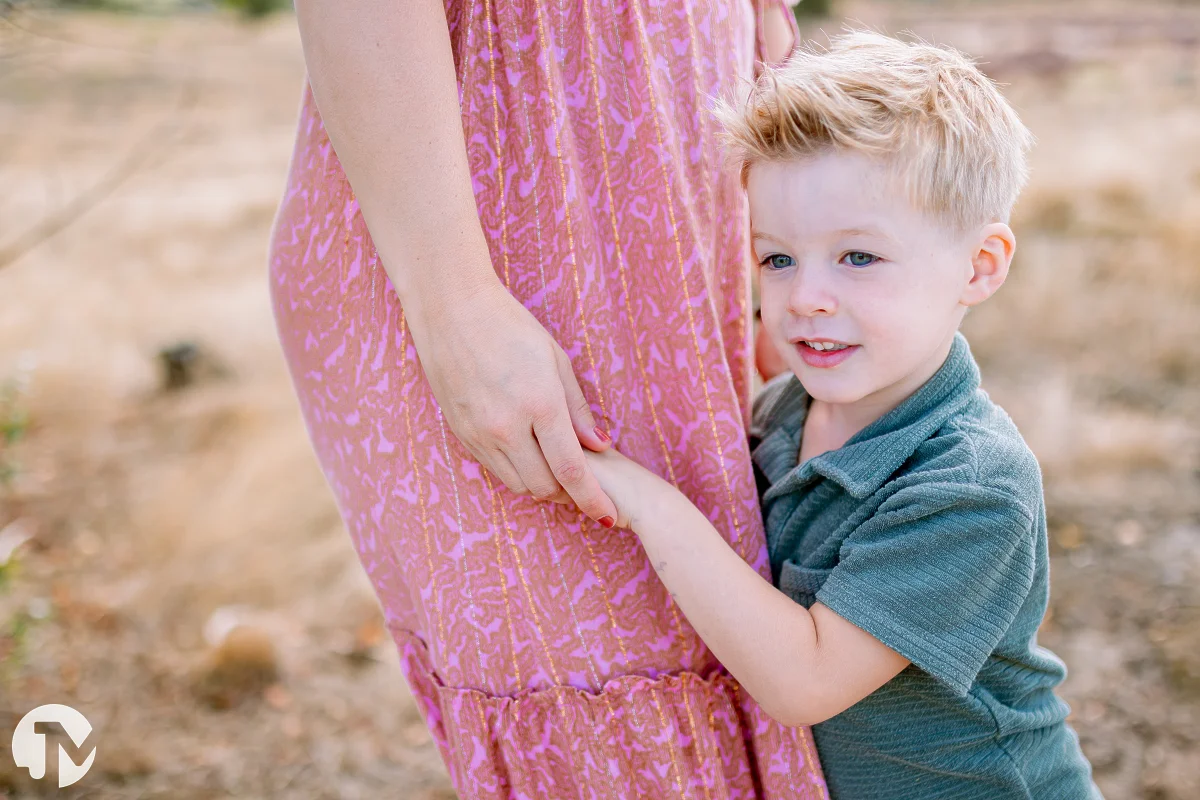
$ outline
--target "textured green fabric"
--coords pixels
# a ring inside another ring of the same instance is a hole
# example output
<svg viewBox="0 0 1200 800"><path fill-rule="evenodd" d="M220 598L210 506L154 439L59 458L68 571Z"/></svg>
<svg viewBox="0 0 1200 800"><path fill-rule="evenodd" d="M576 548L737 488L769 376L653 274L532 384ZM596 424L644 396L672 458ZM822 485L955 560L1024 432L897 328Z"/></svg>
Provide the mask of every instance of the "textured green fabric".
<svg viewBox="0 0 1200 800"><path fill-rule="evenodd" d="M980 376L964 336L957 334L946 362L930 380L894 410L870 425L841 447L797 464L802 427L809 399L794 374L771 380L755 401L750 441L762 502L775 585L806 608L819 601L913 662L889 683L848 710L812 729L833 798L838 800L939 798L1069 800L1100 797L1074 732L1064 723L1069 707L1052 692L1067 674L1062 661L1036 643L1036 633L1046 611L1049 587L1047 531L1039 465L1009 417L979 388Z"/></svg>

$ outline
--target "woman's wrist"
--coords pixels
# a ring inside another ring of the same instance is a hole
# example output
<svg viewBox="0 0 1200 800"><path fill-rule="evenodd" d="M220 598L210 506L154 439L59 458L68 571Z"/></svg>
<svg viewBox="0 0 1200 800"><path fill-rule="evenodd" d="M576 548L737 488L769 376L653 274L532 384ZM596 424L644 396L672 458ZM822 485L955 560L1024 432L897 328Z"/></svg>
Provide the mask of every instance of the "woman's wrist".
<svg viewBox="0 0 1200 800"><path fill-rule="evenodd" d="M413 242L397 246L376 240L381 262L391 281L411 326L423 328L461 312L470 312L472 303L485 293L506 290L491 263L486 243L481 232L477 239L454 243L444 240L436 242Z"/></svg>

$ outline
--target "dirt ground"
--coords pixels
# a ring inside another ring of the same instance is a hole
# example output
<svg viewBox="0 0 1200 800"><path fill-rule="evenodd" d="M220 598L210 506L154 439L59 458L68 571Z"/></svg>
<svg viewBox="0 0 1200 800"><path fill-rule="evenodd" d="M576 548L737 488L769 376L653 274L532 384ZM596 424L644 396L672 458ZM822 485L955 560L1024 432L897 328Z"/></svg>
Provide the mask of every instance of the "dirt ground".
<svg viewBox="0 0 1200 800"><path fill-rule="evenodd" d="M274 335L265 274L266 238L287 167L303 68L294 19L285 15L255 26L217 15L141 17L40 13L0 19L0 732L0 797L140 797L450 798L455 796L399 672L397 657L309 446ZM1105 797L1192 800L1200 793L1200 354L1200 10L1156 4L922 4L843 4L844 15L893 31L908 29L971 52L999 79L1038 138L1032 182L1016 214L1019 253L1008 286L966 321L989 390L1012 414L1044 465L1052 537L1052 606L1040 639L1071 668L1062 690ZM25 712L41 703L66 703L82 711L95 727L96 764L82 782L59 792L14 767L8 733ZM95 205L80 216L70 204L80 198ZM69 225L42 241L59 216Z"/></svg>

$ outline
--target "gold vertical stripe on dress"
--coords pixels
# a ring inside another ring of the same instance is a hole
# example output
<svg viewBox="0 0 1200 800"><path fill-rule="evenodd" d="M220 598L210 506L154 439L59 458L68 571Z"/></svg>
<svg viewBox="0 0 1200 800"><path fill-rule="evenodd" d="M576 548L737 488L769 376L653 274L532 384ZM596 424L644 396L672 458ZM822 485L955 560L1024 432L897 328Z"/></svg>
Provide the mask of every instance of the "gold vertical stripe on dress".
<svg viewBox="0 0 1200 800"><path fill-rule="evenodd" d="M506 174L502 157L499 129L499 111L498 107L493 39L491 19L491 7L490 0L484 0L484 26L487 37L489 64L489 78L491 93L493 139L495 151L496 165L500 194L501 248L504 267L504 281L506 288L511 288L507 227Z"/></svg>
<svg viewBox="0 0 1200 800"><path fill-rule="evenodd" d="M589 0L582 0L585 19L584 32L588 54L588 65L593 92L594 111L596 115L602 160L602 171L612 232L614 237L618 268L622 286L627 320L634 334L633 339L635 358L641 376L647 404L651 411L654 428L665 459L672 484L677 485L676 479L670 457L651 395L643 357L637 335L638 327L632 311L628 282L625 267L624 251L615 211L615 203L612 190L605 119L600 103L596 50L593 35L595 28L591 14L591 6ZM682 623L677 606L672 599L667 600L676 632L676 641L682 641ZM688 706L689 735L694 743L697 739L695 721ZM705 797L711 798L705 785ZM659 707L659 717L664 715ZM656 707L659 702L655 694Z"/></svg>
<svg viewBox="0 0 1200 800"><path fill-rule="evenodd" d="M533 199L533 206L535 217L535 236L537 249L538 267L542 288L542 307L546 309L547 301L543 243L541 234L540 215L536 194ZM533 165L534 151L528 105L525 101L524 88L519 81L512 87L520 97L521 109L526 137L530 152L530 175L536 191L536 172ZM519 74L524 75L524 61L518 37L513 47L517 50L516 60ZM565 578L561 565L555 562L561 579L565 584ZM510 23L515 31L519 28L510 13ZM543 521L545 524L545 513L543 508ZM544 505L539 503L539 509ZM589 666L591 657L589 652ZM553 661L550 666L553 670Z"/></svg>
<svg viewBox="0 0 1200 800"><path fill-rule="evenodd" d="M516 657L516 645L513 633L511 610L506 585L506 579L500 559L500 550L497 542L497 561L507 622L509 631L509 644L516 682L521 685L521 672ZM465 108L465 103L470 100L472 66L470 54L463 61L463 77L459 86L459 98L460 108ZM444 427L442 431L444 449L446 450L447 466L451 471L460 530L460 543L465 564L466 552L465 541L461 538L463 533L461 509L458 505L457 486L449 456L449 449L445 439ZM474 53L473 41L474 37L475 0L470 1L466 22L467 54ZM477 700L475 705L484 736L488 736L490 728L481 700ZM463 114L464 139L469 143L470 137L467 128L469 116ZM489 485L489 503L494 503L493 488ZM483 679L482 652L480 648L480 678ZM514 722L519 724L519 714L514 704ZM443 423L440 406L438 412L439 424ZM495 530L494 507L492 513L492 526ZM474 608L473 596L467 598ZM503 176L501 172L502 190L503 192ZM507 259L507 247L503 250Z"/></svg>
<svg viewBox="0 0 1200 800"><path fill-rule="evenodd" d="M720 800L729 800L729 788L724 773L724 762L720 755L719 745L714 743L713 752L717 777L715 784L719 792ZM716 739L716 724L712 708L714 695L721 691L713 683L711 691L704 693L705 712L708 720L710 729L713 733L713 738Z"/></svg>
<svg viewBox="0 0 1200 800"><path fill-rule="evenodd" d="M506 576L504 570L502 551L496 513L496 493L488 471L481 466L481 471L486 483L488 491L489 513L496 549L496 559L509 635L511 662L518 691L525 687L517 655L517 642L515 638L513 620ZM513 725L517 728L521 728L520 703L512 703ZM511 765L519 773L524 763L522 759L515 759Z"/></svg>
<svg viewBox="0 0 1200 800"><path fill-rule="evenodd" d="M591 542L584 535L583 540L588 554L592 571L602 595L608 616L613 622L614 633L617 639L618 645L627 668L632 668L629 654L622 635L617 631L616 618L608 591L607 584L602 579ZM680 769L676 758L673 740L669 736L668 743L668 750L678 791L683 794ZM655 692L651 690L650 694L655 706L661 725L665 728L666 722L661 704ZM631 701L630 711L639 730L643 730L644 726ZM581 529L587 519L583 513L579 514Z"/></svg>
<svg viewBox="0 0 1200 800"><path fill-rule="evenodd" d="M554 544L554 537L550 529L550 519L546 514L546 503L539 503L538 508L541 513L541 524L546 533L546 540L550 545L551 554L558 569L558 574L566 600L566 606L570 609L572 622L574 622L576 636L580 637L580 645L588 658L588 672L592 674L592 683L602 699L609 719L613 719L612 699L600 683L600 675L596 673L595 660L583 634L583 628L575 608L575 600L566 582L566 577L558 558L558 549ZM604 768L608 791L614 798L618 798L617 787L612 781L611 767L607 760L612 750L612 742L605 737L601 744L605 747L605 761ZM613 760L620 764L620 757L616 756ZM592 748L589 741L588 749Z"/></svg>
<svg viewBox="0 0 1200 800"><path fill-rule="evenodd" d="M553 101L554 92L548 90L547 94L550 99L556 150L556 161L561 187L566 226L576 301L589 365L596 383L598 401L605 424L611 427L611 420L608 415L600 373L596 368L581 290L578 261L575 244L562 147L558 110ZM546 76L548 89L552 83L549 73L549 62L550 52L546 43L545 27L540 2L534 0L540 46L547 59Z"/></svg>
<svg viewBox="0 0 1200 800"><path fill-rule="evenodd" d="M738 313L736 319L737 340L746 354L746 363L743 368L744 397L738 397L739 408L746 402L746 407L742 408L743 413L747 412L753 389L754 363L754 347L753 324L747 332L747 323L750 319L750 308L753 276L748 271L738 290ZM710 24L714 37L720 36L716 45L738 53L739 49L733 38L729 25L730 9L726 9L726 14L721 17L718 26L712 11L714 5L710 3ZM739 257L744 260L748 260L750 255L747 244L743 234L738 236ZM740 79L739 71L736 67L728 84L730 91ZM718 70L718 85L724 87L728 83ZM735 96L728 96L729 100L735 100ZM722 237L721 242L726 242L728 238ZM735 190L735 196L741 197Z"/></svg>
<svg viewBox="0 0 1200 800"><path fill-rule="evenodd" d="M693 83L697 113L701 127L702 155L702 172L706 179L702 182L708 205L708 225L710 232L715 226L715 201L711 178L715 177L716 173L711 167L708 144L713 141L710 122L705 105L702 87L703 72L700 67L696 46L699 37L692 10L692 0L684 0L683 5L689 31L689 59L693 77ZM709 243L711 253L712 242Z"/></svg>
<svg viewBox="0 0 1200 800"><path fill-rule="evenodd" d="M376 249L372 243L368 260L368 265L367 269L370 277L370 294L371 320L373 324L377 322L377 288L378 254ZM385 327L382 338L386 346L386 329ZM386 311L386 301L385 303L385 313Z"/></svg>
<svg viewBox="0 0 1200 800"><path fill-rule="evenodd" d="M642 377L647 403L650 408L657 438L667 467L670 480L673 485L678 486L669 449L666 443L650 391L643 355L635 335L634 342L635 359ZM633 331L637 330L630 300L630 290L626 275L623 251L620 246L620 238L614 213L614 204L610 190L609 199L610 216L614 230L614 236L618 242L619 271L626 300L625 307L628 321ZM611 25L618 48L621 52L621 75L627 115L632 121L633 117L632 102L628 84L627 71L624 64L622 41L614 10L609 6ZM682 639L682 626L679 620L677 609L672 599L671 607L678 634ZM715 721L710 705L707 715L710 730L715 730ZM605 156L606 188L611 189L611 184L607 179L607 147L603 149ZM603 126L603 117L599 119Z"/></svg>
<svg viewBox="0 0 1200 800"><path fill-rule="evenodd" d="M520 98L521 116L529 155L528 161L533 195L532 202L535 224L535 239L538 257L538 267L542 290L542 308L546 311L547 301L547 284L544 263L544 254L540 212L540 204L538 200L538 172L535 168L536 151L532 135L529 108L523 86L519 78L515 89ZM513 44L516 54L516 59L519 75L525 75L525 66L523 52L518 36ZM519 30L513 4L509 3L509 21L515 31Z"/></svg>
<svg viewBox="0 0 1200 800"><path fill-rule="evenodd" d="M471 771L471 765L473 761L472 755L467 749L460 728L452 716L443 712L443 723L447 738L452 745L457 749L461 760L459 764L462 772L462 782L465 788L467 774L470 773L472 781L475 785L476 797L480 797L478 780Z"/></svg>
<svg viewBox="0 0 1200 800"><path fill-rule="evenodd" d="M517 645L515 637L511 605L503 563L496 522L495 505L495 491L486 470L481 465L481 469L487 482L491 527L495 533L497 564L501 586L501 591L508 631L510 655L515 680L518 687L524 685L517 655ZM470 94L471 86L470 79L473 69L472 56L475 52L474 44L476 1L471 0L465 22L466 26L467 54L463 62L464 75L461 83L460 108L464 109L471 99ZM470 136L468 128L470 115L463 113L464 137L469 148ZM513 709L514 723L520 725L519 705L514 704Z"/></svg>
<svg viewBox="0 0 1200 800"><path fill-rule="evenodd" d="M668 133L676 133L676 136L665 136L660 161L669 159L679 165L679 173L680 179L675 185L679 192L679 200L682 206L682 217L689 225L691 230L698 231L701 227L697 211L697 205L693 196L693 185L688 172L689 165L686 153L686 145L673 125ZM669 52L673 46L668 29L668 23L664 22L661 12L661 4L647 3L657 24L658 39L649 38L645 40L654 46L654 52ZM668 63L665 70L668 85L675 86L675 81ZM680 111L672 101L667 118L672 118L679 115ZM704 245L697 239L693 245L703 253ZM721 330L719 326L715 330L716 337L721 338ZM705 260L702 256L699 260L703 265Z"/></svg>
<svg viewBox="0 0 1200 800"><path fill-rule="evenodd" d="M681 698L686 710L693 750L697 753L697 760L703 763L703 759L700 758L699 753L700 740L698 735L694 716L688 694L686 682L681 683ZM702 782L701 785L704 791L706 800L711 800L712 796L707 782Z"/></svg>
<svg viewBox="0 0 1200 800"><path fill-rule="evenodd" d="M524 568L519 549L514 541L505 506L501 502L500 509L502 523L515 569L520 579L528 606L530 616L533 620L538 636L538 640L549 669L551 678L555 687L561 687L563 684L549 649L546 635L539 619L536 606ZM562 700L562 693L556 690L554 694L564 732L570 727ZM567 741L567 757L573 772L578 772L573 756L573 750ZM484 469L484 475L489 474Z"/></svg>
<svg viewBox="0 0 1200 800"><path fill-rule="evenodd" d="M340 198L340 209L341 223L344 228L340 266L340 280L339 291L344 294L347 290L346 283L348 275L348 267L350 258L349 251L349 244L353 217L347 220L347 208L349 204L347 200L347 190L349 190L349 196L353 198L353 192L348 179L343 172L341 180L343 191Z"/></svg>
<svg viewBox="0 0 1200 800"><path fill-rule="evenodd" d="M676 757L675 725L669 724L661 703L658 690L651 686L649 690L653 700L660 726L667 735L667 748L669 752L674 773L676 786L681 796L690 796L691 792L685 792L682 781L682 772Z"/></svg>
<svg viewBox="0 0 1200 800"><path fill-rule="evenodd" d="M496 546L497 566L500 578L502 595L509 634L511 660L515 679L518 687L523 689L524 683L520 667L517 657L517 645L515 637L512 613L500 543L500 535L496 511L496 492L487 468L480 468L485 480L488 491L489 512ZM517 710L514 704L514 712Z"/></svg>
<svg viewBox="0 0 1200 800"><path fill-rule="evenodd" d="M599 93L596 69L597 60L590 31L597 29L589 19L586 26L591 63L590 68L593 80L593 91L601 141L602 163L610 221L616 245L618 271L624 296L624 308L628 325L633 332L633 347L647 405L651 412L652 424L667 471L670 482L678 488L678 483L671 456L652 395L644 355L638 342L638 325L632 309L631 292L624 249L615 210L607 151L606 129L599 103ZM611 26L620 55L621 72L627 116L632 122L634 116L623 54L622 40L613 7L609 6ZM683 627L675 602L668 600L678 642L683 643ZM590 18L590 6L585 6L585 12Z"/></svg>
<svg viewBox="0 0 1200 800"><path fill-rule="evenodd" d="M481 735L485 737L485 741L494 741L488 719L488 716L484 709L483 693L478 692L470 692L468 695L474 699L474 703L481 726ZM478 787L478 779L476 778L475 782Z"/></svg>
<svg viewBox="0 0 1200 800"><path fill-rule="evenodd" d="M810 774L815 774L815 769L816 761L810 748L809 739L811 728L804 728L801 732L800 737L803 749L806 769ZM824 786L823 781L815 781L821 800L828 800Z"/></svg>
<svg viewBox="0 0 1200 800"><path fill-rule="evenodd" d="M466 565L466 549L462 511L457 486L457 481L451 459L442 411L435 403L437 419L447 466L451 479L459 531L460 549L462 556L462 574L473 621L473 631L478 659L480 680L483 681L486 673L483 662L483 649L479 638L478 611L470 581L469 572ZM475 706L484 736L488 730L487 720L481 703L477 701ZM478 788L478 779L473 777L477 790Z"/></svg>
<svg viewBox="0 0 1200 800"><path fill-rule="evenodd" d="M446 645L445 626L437 591L437 584L433 561L433 549L419 468L417 462L411 420L411 403L404 402L404 412L406 435L408 440L410 463L417 489L421 524L424 537L427 565L431 590L431 600L434 605L437 629L436 649L434 653L440 653ZM401 387L406 386L408 361L407 354L407 334L406 317L402 311L400 319Z"/></svg>
<svg viewBox="0 0 1200 800"><path fill-rule="evenodd" d="M633 334L635 360L638 366L647 405L651 413L652 423L668 472L671 484L678 486L673 464L657 412L657 406L652 397L645 359L638 342L638 325L632 309L629 284L626 267L624 245L615 211L615 202L612 189L605 122L599 99L599 86L596 67L597 62L592 34L594 28L590 12L590 4L585 0L583 5L585 17L585 35L588 44L589 64L602 158L602 168L611 228L615 243L619 276L625 301L624 305L627 321ZM632 118L631 104L626 85L626 106ZM622 44L618 37L617 44Z"/></svg>
<svg viewBox="0 0 1200 800"><path fill-rule="evenodd" d="M578 266L576 258L564 168L560 129L557 116L557 110L552 103L551 113L556 145L556 159L566 217L568 236L576 288L576 299L580 306L580 315L592 368L595 372L595 362L591 358L590 340L587 333L578 281ZM607 614L613 626L622 655L627 666L631 663L624 639L617 631L617 619L608 592L597 565L594 551L587 537L583 536L593 574L602 593ZM549 97L554 97L549 67L551 52L548 46L541 4L535 0L533 4L536 17L539 44L547 62L545 73ZM603 399L603 392L599 384L599 376L596 372L602 414L608 423L608 414ZM635 722L639 728L643 725L631 707ZM581 514L581 531L587 517ZM672 750L672 761L674 764L674 755Z"/></svg>
<svg viewBox="0 0 1200 800"><path fill-rule="evenodd" d="M462 559L461 571L472 622L472 631L474 636L480 680L484 682L486 673L483 661L483 649L479 634L480 623L479 613L471 583L470 572L467 563L467 548L465 538L465 528L454 465L451 456L442 408L436 407L436 414L445 462L450 476L459 536L459 546Z"/></svg>
<svg viewBox="0 0 1200 800"><path fill-rule="evenodd" d="M525 95L524 87L519 79L512 88L519 94L522 121L527 144L530 152L529 169L534 193L533 204L539 275L541 279L543 310L547 303L547 284L545 276L543 243L541 233L540 212L536 194L537 174L532 160L535 152L528 106ZM555 547L544 502L537 504L553 556L555 567L565 594L595 688L600 691L602 686L596 669L594 655L588 647L577 617L574 600L567 585L565 573ZM517 73L523 77L525 68L524 56L518 36L513 44L516 53ZM606 759L604 769L611 796L619 797ZM608 717L613 718L611 700L607 693L601 691ZM516 33L519 29L511 4L509 22ZM547 656L556 683L560 682L548 651Z"/></svg>
<svg viewBox="0 0 1200 800"><path fill-rule="evenodd" d="M698 346L698 336L683 264L682 251L678 233L678 222L672 185L667 169L666 156L669 145L664 138L659 119L659 110L653 66L648 59L650 40L639 6L635 4L639 33L645 46L641 48L651 108L651 114L660 155L659 161L671 225L672 239L676 250L694 354L700 371L708 416L734 528L732 546L739 556L746 559L741 547L742 542L740 521L733 495L723 450L717 430L711 397L708 387L706 368ZM716 341L711 344L724 354L725 350L721 326L712 297L714 287L718 292L721 287L710 285L708 276L704 274L705 284L709 289L708 306L712 312L715 328L714 332ZM696 213L690 198L690 182L684 179L680 198L689 220L696 221ZM670 147L677 163L684 164L683 151ZM702 256L704 248L696 241L697 252ZM659 19L659 28L666 28Z"/></svg>
<svg viewBox="0 0 1200 800"><path fill-rule="evenodd" d="M697 360L712 436L718 457L734 528L735 537L740 540L740 523L732 492L732 488L715 419L704 360L699 348L698 337L681 245L679 239L673 194L665 160L660 158L660 168L665 192L672 237L683 290L685 295L685 304L694 354ZM663 138L658 116L658 109L652 67L649 57L645 24L637 1L633 0L634 15L643 44L641 48L654 128L660 154L665 153Z"/></svg>
<svg viewBox="0 0 1200 800"><path fill-rule="evenodd" d="M587 663L595 689L603 700L608 719L615 719L609 692L604 691L595 664L595 659L583 633L583 629L578 617L575 603L565 577L554 540L544 503L539 503L538 507L541 513L544 529L560 578L560 582L567 600L573 623L582 648L587 655ZM619 797L610 770L610 766L606 759L604 767L610 792L614 797ZM605 758L607 759L611 751L611 742L604 736L603 743L606 747ZM613 760L619 765L621 760L618 754Z"/></svg>

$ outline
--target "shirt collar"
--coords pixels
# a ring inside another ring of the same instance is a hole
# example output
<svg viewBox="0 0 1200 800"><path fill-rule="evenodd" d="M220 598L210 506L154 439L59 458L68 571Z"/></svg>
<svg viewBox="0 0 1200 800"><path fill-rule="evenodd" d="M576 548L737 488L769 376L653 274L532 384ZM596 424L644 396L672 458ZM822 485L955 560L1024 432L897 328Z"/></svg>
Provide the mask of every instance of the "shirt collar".
<svg viewBox="0 0 1200 800"><path fill-rule="evenodd" d="M856 499L866 498L879 489L925 441L970 399L980 384L980 375L964 335L956 333L947 359L931 378L898 406L856 434L840 448L814 457L800 465L796 463L802 429L810 398L794 375L789 375L780 393L751 428L751 435L761 439L751 455L771 485L762 497L764 501L795 491L820 475L835 482Z"/></svg>

